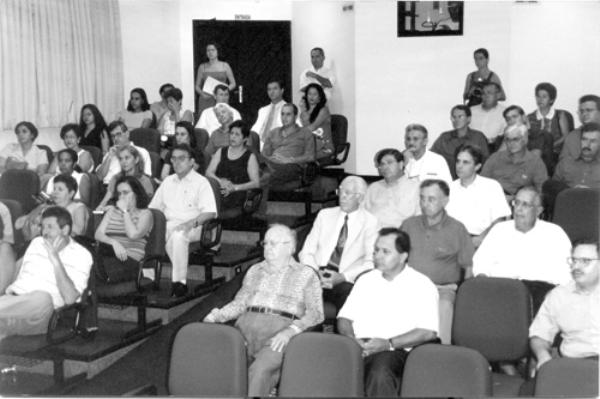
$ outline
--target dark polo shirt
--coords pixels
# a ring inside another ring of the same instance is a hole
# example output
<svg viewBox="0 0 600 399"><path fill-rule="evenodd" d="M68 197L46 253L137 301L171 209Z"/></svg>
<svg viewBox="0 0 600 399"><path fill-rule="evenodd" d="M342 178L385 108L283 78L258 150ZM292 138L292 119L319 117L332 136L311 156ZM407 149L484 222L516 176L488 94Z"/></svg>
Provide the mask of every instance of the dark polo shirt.
<svg viewBox="0 0 600 399"><path fill-rule="evenodd" d="M468 144L479 147L483 154L483 163L488 158L489 154L488 141L485 135L480 131L468 128L467 132L464 137L459 137L456 129L442 133L434 143L430 150L440 155L442 155L448 164L453 179L457 179L455 163L456 165L455 153L456 149L462 145Z"/></svg>
<svg viewBox="0 0 600 399"><path fill-rule="evenodd" d="M565 183L570 187L582 186L599 189L600 187L600 160L597 156L592 162L586 162L580 157L576 159L565 157L559 163L554 174L554 179Z"/></svg>
<svg viewBox="0 0 600 399"><path fill-rule="evenodd" d="M487 177L497 180L501 185L506 194L514 195L519 188L527 185L531 185L535 186L537 190L541 192L542 184L548 179L548 175L546 167L540 157L531 153L527 150L523 157L515 158L510 157L508 151L504 150L495 153L491 155L482 168L481 175Z"/></svg>

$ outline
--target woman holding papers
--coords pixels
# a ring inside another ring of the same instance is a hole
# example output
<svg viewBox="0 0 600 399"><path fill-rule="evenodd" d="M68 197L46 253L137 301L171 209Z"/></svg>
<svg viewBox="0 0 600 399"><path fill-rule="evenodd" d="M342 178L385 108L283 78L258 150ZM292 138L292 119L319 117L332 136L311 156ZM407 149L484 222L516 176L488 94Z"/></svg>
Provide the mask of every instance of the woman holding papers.
<svg viewBox="0 0 600 399"><path fill-rule="evenodd" d="M233 91L236 86L236 82L231 68L227 62L220 61L218 57L218 46L214 43L209 43L206 47L206 54L209 62L202 63L197 70L197 74L195 90L199 94L197 115L200 115L204 109L214 106L216 102L212 94L215 86L220 83L224 83L228 85L230 91Z"/></svg>

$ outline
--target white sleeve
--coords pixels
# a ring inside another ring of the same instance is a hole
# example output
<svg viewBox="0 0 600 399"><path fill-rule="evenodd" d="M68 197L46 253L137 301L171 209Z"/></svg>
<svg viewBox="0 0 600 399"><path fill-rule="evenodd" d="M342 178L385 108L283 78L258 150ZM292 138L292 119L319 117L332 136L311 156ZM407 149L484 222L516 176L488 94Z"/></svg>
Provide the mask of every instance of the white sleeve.
<svg viewBox="0 0 600 399"><path fill-rule="evenodd" d="M317 248L318 248L322 222L321 212L319 212L313 225L308 235L305 240L302 250L299 254L299 258L300 262L317 270L319 266L317 263L316 256Z"/></svg>
<svg viewBox="0 0 600 399"><path fill-rule="evenodd" d="M480 274L484 274L491 277L492 275L490 274L493 270L494 255L497 250L503 250L495 248L495 245L500 238L498 233L499 231L499 225L495 225L488 233L475 253L473 257L473 275L476 276Z"/></svg>

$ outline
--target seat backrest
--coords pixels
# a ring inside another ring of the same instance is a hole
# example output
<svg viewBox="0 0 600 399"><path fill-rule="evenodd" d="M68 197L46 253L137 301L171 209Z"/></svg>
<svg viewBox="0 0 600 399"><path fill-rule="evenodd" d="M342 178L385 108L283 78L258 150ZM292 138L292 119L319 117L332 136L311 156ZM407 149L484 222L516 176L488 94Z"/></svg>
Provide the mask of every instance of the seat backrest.
<svg viewBox="0 0 600 399"><path fill-rule="evenodd" d="M560 112L564 113L565 116L567 120L568 130L569 132L573 130L574 130L574 120L573 116L569 111L565 110L557 110Z"/></svg>
<svg viewBox="0 0 600 399"><path fill-rule="evenodd" d="M161 143L160 133L156 129L146 128L137 128L130 131L130 140L137 146L142 147L151 152L160 153L160 141Z"/></svg>
<svg viewBox="0 0 600 399"><path fill-rule="evenodd" d="M197 147L200 151L204 151L205 148L208 143L209 138L209 134L205 129L195 128L194 129L194 134L196 139Z"/></svg>
<svg viewBox="0 0 600 399"><path fill-rule="evenodd" d="M40 179L36 172L29 170L23 170L9 169L4 172L0 178L0 198L5 199L11 199L15 200L21 204L24 213L29 213L37 204L33 196L37 196L40 191Z"/></svg>
<svg viewBox="0 0 600 399"><path fill-rule="evenodd" d="M90 202L89 207L94 210L98 206L102 199L104 194L104 187L102 182L98 176L94 173L86 173L89 178L90 184Z"/></svg>
<svg viewBox="0 0 600 399"><path fill-rule="evenodd" d="M212 324L195 322L185 325L176 334L172 345L168 376L168 388L169 394L179 396L224 396L245 397L247 393L247 363L245 342L239 330L231 326L219 324Z"/></svg>
<svg viewBox="0 0 600 399"><path fill-rule="evenodd" d="M95 146L86 145L82 145L81 148L89 152L94 162L94 168L98 167L101 163L103 158L101 149Z"/></svg>
<svg viewBox="0 0 600 399"><path fill-rule="evenodd" d="M599 393L598 379L599 367L597 359L556 358L542 365L537 374L535 388L535 397L598 397Z"/></svg>
<svg viewBox="0 0 600 399"><path fill-rule="evenodd" d="M48 164L51 164L54 158L54 153L50 147L46 145L41 144L37 144L37 147L40 149L44 150L46 153L48 161Z"/></svg>
<svg viewBox="0 0 600 399"><path fill-rule="evenodd" d="M552 222L562 227L570 238L572 242L582 239L588 238L597 240L599 237L600 215L599 205L600 201L600 191L595 189L585 188L570 188L560 192L556 198Z"/></svg>
<svg viewBox="0 0 600 399"><path fill-rule="evenodd" d="M217 210L218 214L219 215L221 211L222 202L222 198L220 192L220 184L216 179L209 177L207 177L210 183L213 193L215 200Z"/></svg>
<svg viewBox="0 0 600 399"><path fill-rule="evenodd" d="M340 335L306 332L293 337L285 351L279 389L279 397L364 397L363 378L363 360L361 354L361 349L355 341L348 337Z"/></svg>
<svg viewBox="0 0 600 399"><path fill-rule="evenodd" d="M492 380L490 366L486 359L476 350L457 346L434 344L426 344L413 349L408 356L404 369L401 392L401 397L489 397L492 393Z"/></svg>
<svg viewBox="0 0 600 399"><path fill-rule="evenodd" d="M147 240L145 251L145 256L164 256L166 253L165 244L166 246L166 217L159 209L149 208L153 216L153 224Z"/></svg>
<svg viewBox="0 0 600 399"><path fill-rule="evenodd" d="M342 144L347 142L348 124L347 118L345 116L337 114L331 114L331 126L332 140L335 145Z"/></svg>
<svg viewBox="0 0 600 399"><path fill-rule="evenodd" d="M149 155L151 160L151 165L152 177L155 178L160 178L161 173L163 164L162 160L159 154L155 152L149 151Z"/></svg>
<svg viewBox="0 0 600 399"><path fill-rule="evenodd" d="M532 317L532 302L530 294L526 287L520 280L500 278L477 277L465 281L459 288L456 296L452 329L452 340L453 344L478 350L488 361L512 361L520 359L528 353L528 330Z"/></svg>

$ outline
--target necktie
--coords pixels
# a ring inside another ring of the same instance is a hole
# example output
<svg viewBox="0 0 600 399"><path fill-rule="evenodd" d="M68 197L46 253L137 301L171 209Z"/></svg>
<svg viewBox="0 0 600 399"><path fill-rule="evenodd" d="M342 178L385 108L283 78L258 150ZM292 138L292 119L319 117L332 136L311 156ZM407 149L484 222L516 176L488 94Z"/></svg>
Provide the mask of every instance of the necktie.
<svg viewBox="0 0 600 399"><path fill-rule="evenodd" d="M269 114L266 121L262 134L263 141L267 135L270 130L274 120L275 114L275 104L271 104Z"/></svg>
<svg viewBox="0 0 600 399"><path fill-rule="evenodd" d="M344 223L340 231L335 249L334 250L328 263L328 267L334 268L336 271L339 270L339 266L344 248L348 235L348 215L346 214L344 219Z"/></svg>

